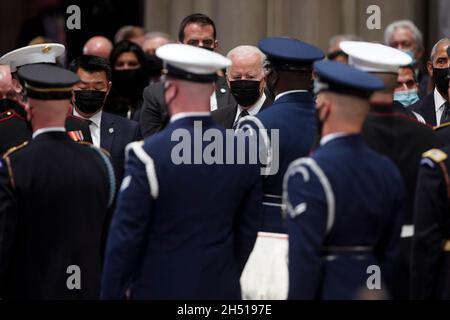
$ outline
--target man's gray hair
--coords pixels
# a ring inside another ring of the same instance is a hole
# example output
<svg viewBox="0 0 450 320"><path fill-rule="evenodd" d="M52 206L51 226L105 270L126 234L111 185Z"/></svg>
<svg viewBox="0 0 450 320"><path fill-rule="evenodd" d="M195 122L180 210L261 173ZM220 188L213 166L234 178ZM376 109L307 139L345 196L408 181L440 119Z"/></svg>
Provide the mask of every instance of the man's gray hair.
<svg viewBox="0 0 450 320"><path fill-rule="evenodd" d="M170 42L172 42L170 35L166 33L157 31L150 31L152 32L147 32L144 37L146 41L147 40L148 40L156 38L163 38L169 41Z"/></svg>
<svg viewBox="0 0 450 320"><path fill-rule="evenodd" d="M410 30L413 35L415 41L417 45L420 49L423 49L423 35L422 33L412 21L408 20L397 20L399 21L395 21L388 25L385 31L384 36L384 40L386 45L390 45L393 34L397 28L404 28Z"/></svg>
<svg viewBox="0 0 450 320"><path fill-rule="evenodd" d="M261 66L263 70L263 74L267 76L268 70L268 64L266 55L258 48L256 46L246 45L242 45L237 47L236 47L229 51L227 55L227 58L231 60L233 56L234 57L244 57L254 55L256 54L260 56L261 60ZM227 74L229 71L230 67L227 68Z"/></svg>
<svg viewBox="0 0 450 320"><path fill-rule="evenodd" d="M448 38L442 38L444 39L440 39L433 47L431 51L430 57L430 61L433 62L439 46L444 45L450 44L450 39Z"/></svg>

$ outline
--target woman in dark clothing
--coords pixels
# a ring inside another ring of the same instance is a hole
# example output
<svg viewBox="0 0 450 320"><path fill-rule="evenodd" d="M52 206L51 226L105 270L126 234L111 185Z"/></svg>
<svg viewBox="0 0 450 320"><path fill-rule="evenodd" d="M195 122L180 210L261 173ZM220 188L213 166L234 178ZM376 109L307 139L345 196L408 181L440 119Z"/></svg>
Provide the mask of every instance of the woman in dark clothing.
<svg viewBox="0 0 450 320"><path fill-rule="evenodd" d="M144 88L148 85L149 81L147 62L145 54L139 46L129 41L122 41L116 44L110 55L110 61L112 68L112 88L105 105L104 109L108 112L132 119L139 114L138 110L141 106L142 102L142 95Z"/></svg>

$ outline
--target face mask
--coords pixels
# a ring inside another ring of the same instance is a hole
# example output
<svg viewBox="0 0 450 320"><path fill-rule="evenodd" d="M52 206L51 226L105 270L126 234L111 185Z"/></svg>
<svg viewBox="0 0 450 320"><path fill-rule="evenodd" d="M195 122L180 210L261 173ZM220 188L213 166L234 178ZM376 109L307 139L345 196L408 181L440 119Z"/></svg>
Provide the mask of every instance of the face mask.
<svg viewBox="0 0 450 320"><path fill-rule="evenodd" d="M244 107L248 107L254 105L260 97L260 81L248 80L236 80L234 81L230 81L230 88L231 92L238 103L240 105Z"/></svg>
<svg viewBox="0 0 450 320"><path fill-rule="evenodd" d="M163 61L155 55L147 55L147 62L149 70L149 76L152 77L156 77L161 75L161 72L163 68Z"/></svg>
<svg viewBox="0 0 450 320"><path fill-rule="evenodd" d="M86 114L91 114L97 112L103 105L106 95L106 91L90 90L74 90L75 99L75 103L80 111Z"/></svg>
<svg viewBox="0 0 450 320"><path fill-rule="evenodd" d="M144 88L148 85L148 76L142 68L137 69L121 70L114 70L112 76L113 90L120 95L125 97L132 98L138 96L140 97Z"/></svg>
<svg viewBox="0 0 450 320"><path fill-rule="evenodd" d="M418 93L417 89L413 89L411 90L396 92L395 91L394 96L393 100L396 101L400 102L402 105L406 107L411 105L419 101Z"/></svg>
<svg viewBox="0 0 450 320"><path fill-rule="evenodd" d="M440 93L447 93L449 82L449 68L433 68L433 80L437 88Z"/></svg>

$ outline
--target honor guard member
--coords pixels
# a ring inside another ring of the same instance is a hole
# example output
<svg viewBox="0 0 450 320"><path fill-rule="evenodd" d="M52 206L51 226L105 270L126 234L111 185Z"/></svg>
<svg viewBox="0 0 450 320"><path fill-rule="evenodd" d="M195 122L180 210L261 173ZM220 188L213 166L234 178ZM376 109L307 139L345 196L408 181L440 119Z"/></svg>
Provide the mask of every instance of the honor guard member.
<svg viewBox="0 0 450 320"><path fill-rule="evenodd" d="M340 63L322 61L315 64L317 103L318 118L322 126L320 145L312 156L299 159L291 164L284 178L284 203L287 210L287 221L289 240L289 299L357 299L363 296L362 289L367 288L368 266L379 266L379 274L383 281L381 288L385 291L392 282L394 261L397 255L404 197L403 181L395 165L387 158L376 153L365 144L361 135L362 126L369 109L369 94L383 88L383 82L376 77Z"/></svg>
<svg viewBox="0 0 450 320"><path fill-rule="evenodd" d="M264 197L263 202L263 224L260 228L257 241L241 280L245 299L285 299L287 295L288 276L287 271L287 239L286 228L282 221L281 207L282 189L282 180L287 168L292 161L300 157L307 156L313 147L317 134L314 99L311 91L312 87L312 66L314 61L324 59L324 54L320 49L296 39L279 37L262 39L259 44L260 50L267 55L271 70L267 79L269 90L274 92L275 100L272 106L253 117L246 117L239 122L237 130L245 131L249 128L258 135L261 147L260 154L268 154L267 158L263 159L262 164L267 164L262 171L264 173L263 186Z"/></svg>
<svg viewBox="0 0 450 320"><path fill-rule="evenodd" d="M20 93L21 89L16 84L15 86L11 74L9 65L0 65L0 156L10 148L22 142L29 140L31 136L31 126L28 121L25 121L26 117L23 113L25 112L23 105L23 99ZM19 111L21 115L19 116Z"/></svg>
<svg viewBox="0 0 450 320"><path fill-rule="evenodd" d="M9 65L15 85L19 86L23 91L23 82L18 75L18 70L22 67L27 65L40 63L57 64L57 58L64 54L65 48L62 44L52 43L47 44L40 44L23 47L10 52L0 57L0 65ZM31 139L32 131L28 122L19 124L17 122L26 121L26 111L18 104L14 109L8 110L10 114L4 124L11 128L5 136L0 136L0 154L5 151L10 147L17 145ZM71 111L67 117L65 126L70 137L76 141L83 141L92 142L89 126L89 123L78 117L73 116ZM0 130L4 131L5 129L1 128L4 125L0 124ZM24 135L28 139L21 139Z"/></svg>
<svg viewBox="0 0 450 320"><path fill-rule="evenodd" d="M157 49L156 54L166 63L165 98L171 114L170 124L162 131L148 138L142 143L129 144L124 177L108 240L102 284L102 299L122 299L126 296L132 299L241 299L241 293L239 281L242 271L255 242L258 229L261 223L261 209L262 190L258 164L230 164L229 153L234 150L221 145L214 149L217 157L227 156L227 161L208 159L210 134L218 141L235 142L234 133L226 134L222 126L215 124L210 115L210 97L214 90L214 81L218 70L228 67L232 62L216 53L184 44L168 44Z"/></svg>
<svg viewBox="0 0 450 320"><path fill-rule="evenodd" d="M411 64L411 57L399 50L379 44L364 42L353 42L349 41L340 43L341 49L349 55L349 64L360 70L371 73L383 80L385 86L384 90L377 91L371 97L371 111L363 127L363 136L366 143L374 150L390 158L397 166L405 183L406 195L406 206L401 235L402 239L398 266L399 270L396 279L399 283L395 285L393 294L394 298L405 299L409 298L409 279L411 244L412 237L414 233L413 218L413 209L417 175L420 161L424 152L441 145L432 129L407 117L395 113L392 108L394 91L397 84L398 71L399 67Z"/></svg>
<svg viewBox="0 0 450 320"><path fill-rule="evenodd" d="M414 212L414 218L415 232L413 240L411 271L411 299L439 299L446 300L450 299L450 178L449 174L450 164L450 147L446 146L442 149L433 149L424 153L419 171Z"/></svg>
<svg viewBox="0 0 450 320"><path fill-rule="evenodd" d="M73 85L80 80L75 74L62 68L46 64L36 64L22 67L19 71L19 76L24 80L28 101L27 112L33 128L33 139L9 150L0 162L0 298L9 299L98 299L100 291L100 280L102 249L106 231L107 211L113 200L115 189L114 173L107 155L90 144L71 140L65 131L64 122L69 111ZM73 201L80 196L83 201Z"/></svg>

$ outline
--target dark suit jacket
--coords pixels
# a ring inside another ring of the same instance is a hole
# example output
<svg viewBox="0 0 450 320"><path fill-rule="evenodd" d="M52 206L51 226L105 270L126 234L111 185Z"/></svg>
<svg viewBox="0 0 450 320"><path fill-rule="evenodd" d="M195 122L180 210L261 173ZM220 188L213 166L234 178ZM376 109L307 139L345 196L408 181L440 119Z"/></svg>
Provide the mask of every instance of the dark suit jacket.
<svg viewBox="0 0 450 320"><path fill-rule="evenodd" d="M140 118L140 129L143 136L145 138L162 130L166 126L169 121L170 117L167 106L165 103L164 90L164 82L159 82L150 85L144 90L143 97L143 101ZM230 105L236 103L227 85L225 78L219 76L216 82L216 95L218 108Z"/></svg>
<svg viewBox="0 0 450 320"><path fill-rule="evenodd" d="M409 107L409 109L418 113L424 118L427 124L434 126L437 124L435 107L434 92L432 92L414 104Z"/></svg>
<svg viewBox="0 0 450 320"><path fill-rule="evenodd" d="M225 128L228 129L232 129L235 121L238 105L235 103L225 107L214 110L211 114L211 115L213 119L216 123L221 125ZM273 104L273 100L271 99L266 95L266 99L263 104L260 110L261 111L262 111L267 108Z"/></svg>
<svg viewBox="0 0 450 320"><path fill-rule="evenodd" d="M134 121L103 111L101 121L100 147L106 150L110 153L112 163L116 173L117 180L121 181L124 169L124 158L126 145L134 141L141 140L141 136L138 123Z"/></svg>

